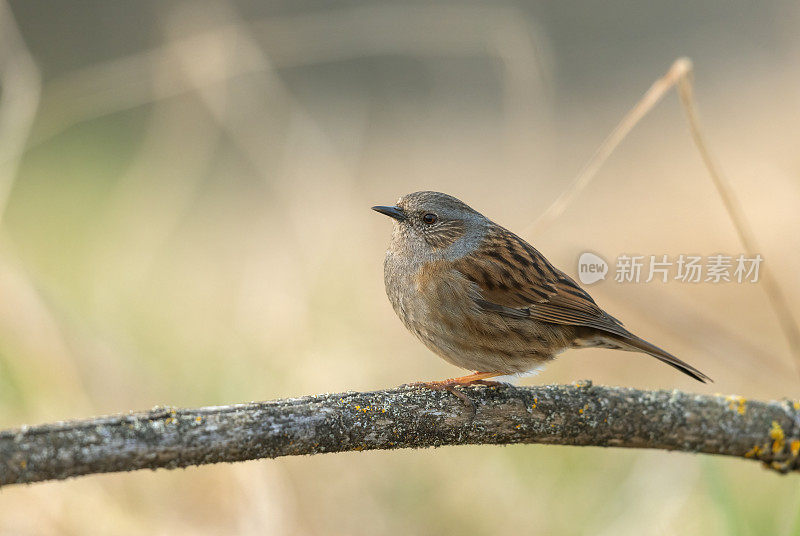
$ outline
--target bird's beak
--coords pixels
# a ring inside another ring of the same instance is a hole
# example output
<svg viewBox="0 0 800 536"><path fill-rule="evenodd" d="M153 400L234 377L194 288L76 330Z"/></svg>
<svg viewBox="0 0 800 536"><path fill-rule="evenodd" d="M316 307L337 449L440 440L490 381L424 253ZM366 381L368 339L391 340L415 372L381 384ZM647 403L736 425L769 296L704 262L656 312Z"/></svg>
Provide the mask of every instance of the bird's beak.
<svg viewBox="0 0 800 536"><path fill-rule="evenodd" d="M373 206L372 209L380 213L388 216L402 222L408 218L403 211L403 210L396 206Z"/></svg>

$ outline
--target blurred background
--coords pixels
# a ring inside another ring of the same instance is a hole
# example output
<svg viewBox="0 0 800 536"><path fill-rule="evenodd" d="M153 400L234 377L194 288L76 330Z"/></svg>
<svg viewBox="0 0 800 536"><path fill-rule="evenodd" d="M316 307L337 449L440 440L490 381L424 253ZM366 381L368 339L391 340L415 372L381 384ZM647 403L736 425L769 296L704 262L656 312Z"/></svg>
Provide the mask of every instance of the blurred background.
<svg viewBox="0 0 800 536"><path fill-rule="evenodd" d="M86 0L67 3L21 0L0 6L0 428L171 405L212 405L348 390L372 390L459 373L425 349L398 321L383 292L382 263L391 223L368 209L420 188L450 192L510 229L522 232L564 189L622 115L679 55L695 60L697 99L711 147L738 195L763 249L761 254L791 301L800 298L800 187L800 5L795 1L699 0L664 3L526 1L426 3ZM797 481L740 461L684 454L549 446L487 447L329 455L155 472L93 476L70 481L4 488L0 493L0 533L7 534L533 534L799 534L800 493ZM798 396L798 373L760 284L619 284L610 279L590 287L597 301L638 334L668 349L715 379L703 386L650 358L602 349L567 353L526 384L592 379L596 383L777 399ZM526 238L573 277L579 253L590 249L612 260L619 254L739 254L743 249L690 137L678 99L672 92L625 140L590 185L554 224Z"/></svg>

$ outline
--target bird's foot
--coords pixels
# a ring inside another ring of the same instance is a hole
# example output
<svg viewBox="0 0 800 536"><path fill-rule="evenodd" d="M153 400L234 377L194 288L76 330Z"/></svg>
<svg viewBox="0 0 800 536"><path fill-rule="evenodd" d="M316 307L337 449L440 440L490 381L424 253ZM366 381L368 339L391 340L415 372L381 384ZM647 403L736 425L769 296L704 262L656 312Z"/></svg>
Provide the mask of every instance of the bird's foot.
<svg viewBox="0 0 800 536"><path fill-rule="evenodd" d="M488 380L489 378L503 375L498 372L474 372L476 373L460 377L443 380L422 382L416 382L403 385L410 387L426 387L435 390L448 390L453 387L460 386L482 385L489 386L499 386L504 385L500 382Z"/></svg>
<svg viewBox="0 0 800 536"><path fill-rule="evenodd" d="M497 387L504 386L509 384L497 381L487 380L476 380L467 385L480 385L493 387Z"/></svg>
<svg viewBox="0 0 800 536"><path fill-rule="evenodd" d="M446 390L461 400L470 409L474 416L476 409L474 402L470 399L462 392L456 389L456 387L463 386L479 385L490 386L499 386L503 385L501 382L491 381L487 379L493 377L502 375L502 373L494 372L476 372L466 376L437 381L417 382L403 385L409 387L425 387L434 390Z"/></svg>

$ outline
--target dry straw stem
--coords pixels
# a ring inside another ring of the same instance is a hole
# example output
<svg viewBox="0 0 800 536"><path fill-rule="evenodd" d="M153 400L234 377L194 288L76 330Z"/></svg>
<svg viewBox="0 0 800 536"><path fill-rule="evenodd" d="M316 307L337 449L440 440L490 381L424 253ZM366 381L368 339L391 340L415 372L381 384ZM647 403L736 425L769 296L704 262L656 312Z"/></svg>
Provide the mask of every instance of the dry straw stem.
<svg viewBox="0 0 800 536"><path fill-rule="evenodd" d="M673 67L680 64L681 70L677 79L679 93L690 127L693 139L732 221L744 248L751 257L761 252L760 248L753 232L748 223L743 210L731 187L729 182L725 179L711 155L701 131L691 82L692 66L691 61L685 58L677 60ZM794 356L795 367L800 375L800 330L788 302L771 270L767 267L761 274L762 287L767 295L783 330Z"/></svg>
<svg viewBox="0 0 800 536"><path fill-rule="evenodd" d="M568 386L557 385L530 387L474 387L463 390L476 405L473 414L451 393L406 387L366 393L349 392L237 405L191 409L156 408L150 412L44 425L0 432L0 485L61 479L88 474L162 468L334 452L433 447L449 445L528 443L661 449L741 457L762 461L766 466L783 473L800 470L800 401L763 402L734 397L696 395L677 391L642 391L628 388L593 386L588 380Z"/></svg>
<svg viewBox="0 0 800 536"><path fill-rule="evenodd" d="M525 234L533 234L546 228L562 214L570 203L580 194L596 175L600 168L619 144L642 118L660 101L670 88L676 85L688 122L693 140L710 175L747 254L752 257L761 252L754 234L730 185L713 159L700 126L692 85L693 65L691 59L683 57L676 60L665 75L657 80L623 118L587 162L573 181L545 211L526 229ZM800 330L779 284L768 268L761 272L762 286L769 299L793 353L796 370L800 375Z"/></svg>

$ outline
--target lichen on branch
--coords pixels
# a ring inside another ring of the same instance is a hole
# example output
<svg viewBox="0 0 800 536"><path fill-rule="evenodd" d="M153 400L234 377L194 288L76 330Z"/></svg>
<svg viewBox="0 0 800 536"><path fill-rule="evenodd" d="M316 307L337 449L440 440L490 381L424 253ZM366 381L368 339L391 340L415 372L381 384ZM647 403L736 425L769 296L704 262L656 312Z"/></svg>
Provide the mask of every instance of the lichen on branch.
<svg viewBox="0 0 800 536"><path fill-rule="evenodd" d="M475 405L472 410L449 392L407 387L365 393L349 392L237 405L188 409L155 409L148 412L34 426L0 432L0 485L60 479L96 473L178 467L294 455L366 450L434 447L449 445L528 443L662 449L750 458L782 473L800 470L800 401L749 401L739 397L695 395L678 391L644 391L626 388L595 386L588 380L567 386L559 385L527 387L474 387L461 389Z"/></svg>

